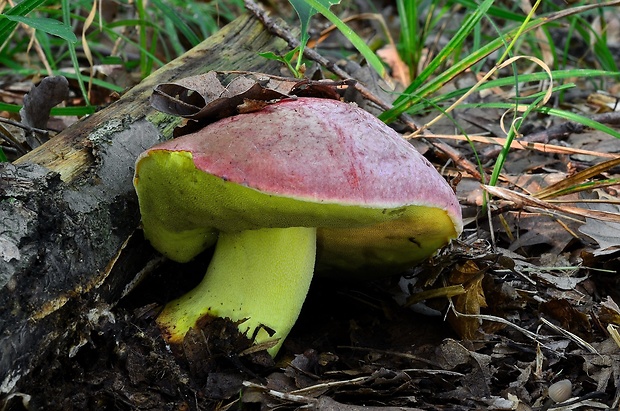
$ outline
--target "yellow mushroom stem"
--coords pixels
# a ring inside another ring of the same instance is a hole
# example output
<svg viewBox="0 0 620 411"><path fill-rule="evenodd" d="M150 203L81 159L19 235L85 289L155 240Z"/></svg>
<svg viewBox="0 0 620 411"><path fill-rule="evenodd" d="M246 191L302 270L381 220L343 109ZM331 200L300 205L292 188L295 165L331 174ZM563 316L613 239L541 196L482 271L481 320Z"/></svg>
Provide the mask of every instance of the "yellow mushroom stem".
<svg viewBox="0 0 620 411"><path fill-rule="evenodd" d="M275 355L297 319L300 312L313 276L316 250L316 228L295 227L291 228L273 228L243 231L236 233L220 233L214 254L205 276L201 283L189 293L167 304L156 320L169 343L182 343L185 334L205 315L228 318L234 322L246 319L239 326L240 331L245 333L250 339L258 328L254 343L277 341L276 345L268 350L271 355ZM274 330L271 336L266 330Z"/></svg>

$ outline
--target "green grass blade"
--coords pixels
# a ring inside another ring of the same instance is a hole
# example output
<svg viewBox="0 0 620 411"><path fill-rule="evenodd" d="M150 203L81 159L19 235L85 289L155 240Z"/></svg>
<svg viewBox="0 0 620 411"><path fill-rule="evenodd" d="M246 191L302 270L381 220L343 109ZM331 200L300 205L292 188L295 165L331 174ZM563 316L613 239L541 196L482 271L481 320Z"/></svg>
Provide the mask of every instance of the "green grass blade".
<svg viewBox="0 0 620 411"><path fill-rule="evenodd" d="M542 107L536 110L537 111L545 114L554 116L565 119L569 121L578 123L590 128L603 132L612 136L616 138L620 139L620 132L614 129L596 121L584 116L574 113L559 109L548 107Z"/></svg>
<svg viewBox="0 0 620 411"><path fill-rule="evenodd" d="M524 21L525 17L521 14L513 12L505 8L494 6L488 8L487 13L489 16L507 20L520 23ZM464 6L468 9L473 10L479 7L476 1L470 0L454 0L447 3L451 5L458 4Z"/></svg>
<svg viewBox="0 0 620 411"><path fill-rule="evenodd" d="M611 71L586 69L572 69L570 70L555 70L551 72L554 80L559 80L575 78L618 77L620 80L620 73ZM478 91L492 88L509 86L514 84L514 77L504 77L488 81L482 84L478 87ZM433 98L429 100L436 104L457 98L468 92L470 87L458 89L453 91ZM525 83L530 82L544 81L548 79L547 73L541 72L536 73L520 74L518 78L519 82ZM411 107L410 112L416 112L424 110L427 106L421 105Z"/></svg>
<svg viewBox="0 0 620 411"><path fill-rule="evenodd" d="M542 95L528 106L524 113L521 114L519 119L514 122L514 126L510 127L506 137L506 142L500 152L494 165L490 179L488 184L492 186L496 185L499 179L501 171L502 170L511 148L512 143L520 127L531 112L537 109L539 105L543 102L545 95ZM515 108L514 103L510 108ZM515 109L515 115L518 113Z"/></svg>
<svg viewBox="0 0 620 411"><path fill-rule="evenodd" d="M467 18L461 27L448 43L408 87L401 96L395 100L393 108L382 113L379 117L383 121L388 123L394 121L399 115L403 113L412 105L439 88L458 74L495 50L494 48L487 46L475 52L459 64L453 66L447 70L440 76L433 80L426 82L429 78L448 58L454 51L459 48L493 2L493 0L485 0L474 13Z"/></svg>
<svg viewBox="0 0 620 411"><path fill-rule="evenodd" d="M608 187L614 185L620 184L620 179L616 178L612 178L610 179L605 179L585 182L576 184L571 186L554 192L549 195L542 197L545 199L554 198L576 193L586 191L591 191L598 188ZM537 192L536 196L541 199Z"/></svg>
<svg viewBox="0 0 620 411"><path fill-rule="evenodd" d="M32 11L46 2L48 0L24 0L13 7L9 9L4 11L3 14L5 17L10 16L25 16ZM14 30L18 23L15 21L8 19L0 19L0 38L3 41L10 36L11 32Z"/></svg>
<svg viewBox="0 0 620 411"><path fill-rule="evenodd" d="M420 48L420 41L424 40L418 38L423 35L419 29L417 10L418 10L418 1L414 0L397 0L397 8L401 26L399 44L398 50L405 63L408 67L411 78L415 78L416 74L416 69Z"/></svg>
<svg viewBox="0 0 620 411"><path fill-rule="evenodd" d="M67 44L73 67L76 73L80 73L80 66L74 42L67 42ZM71 17L71 8L68 0L62 0L62 11L63 21L66 25L70 25ZM90 102L88 92L85 83L82 78L78 78L78 84L84 98L86 105L90 105Z"/></svg>
<svg viewBox="0 0 620 411"><path fill-rule="evenodd" d="M171 21L176 29L183 34L190 43L192 47L198 45L201 41L198 37L186 23L178 16L176 11L166 4L161 0L152 0L153 4L161 11L166 19Z"/></svg>
<svg viewBox="0 0 620 411"><path fill-rule="evenodd" d="M475 14L469 17L459 31L430 64L394 103L393 108L382 113L379 118L387 123L394 121L397 117L419 103L424 98L438 90L445 84L459 74L501 47L507 42L511 42L518 32L522 34L542 26L552 21L608 5L620 5L620 1L615 0L602 4L593 4L571 8L543 16L530 21L518 27L509 30L502 36L490 42L481 48L450 67L432 80L426 81L430 76L448 56L450 51L462 43L467 35L466 27L469 31L472 27L469 22L474 18ZM477 13L483 11L482 6L488 6L488 1L483 3Z"/></svg>
<svg viewBox="0 0 620 411"><path fill-rule="evenodd" d="M133 25L138 26L155 27L152 23L136 19L129 19L116 22L103 27L102 28L105 33L109 35L111 39L115 40L119 38L129 44L133 45L139 49L141 54L150 59L156 64L162 66L166 63L163 62L149 50L143 47L128 37L112 29L115 28L125 26L131 26Z"/></svg>
<svg viewBox="0 0 620 411"><path fill-rule="evenodd" d="M72 107L55 107L51 109L51 115L56 116L82 116L94 113L96 111L96 107L92 106L76 106ZM22 107L21 105L12 104L8 103L0 102L0 110L13 113L18 113Z"/></svg>
<svg viewBox="0 0 620 411"><path fill-rule="evenodd" d="M318 0L304 0L310 5L336 26L341 33L347 38L366 60L371 67L383 78L386 78L387 72L385 67L379 58L356 33Z"/></svg>
<svg viewBox="0 0 620 411"><path fill-rule="evenodd" d="M56 107L51 109L50 114L53 116L75 116L79 117L92 114L96 111L96 107L92 106L75 106L73 107Z"/></svg>
<svg viewBox="0 0 620 411"><path fill-rule="evenodd" d="M555 108L547 107L540 107L538 108L534 108L533 111L556 117L562 118L605 133L614 137L620 139L620 132L610 127L582 115ZM460 107L467 108L482 107L492 109L510 109L514 108L514 103L508 103L496 102L494 103L472 104L464 104Z"/></svg>
<svg viewBox="0 0 620 411"><path fill-rule="evenodd" d="M78 39L72 31L71 27L59 21L49 18L30 18L22 16L4 15L0 15L0 18L10 20L18 23L22 23L32 28L61 38L69 42L75 43Z"/></svg>
<svg viewBox="0 0 620 411"><path fill-rule="evenodd" d="M141 50L149 50L147 43L147 34L146 30L147 26L146 24L142 24L142 22L148 22L148 16L143 1L138 1L135 3L138 13L138 17L141 22L138 26L139 34L139 45ZM151 72L152 66L152 61L144 52L140 52L140 63L141 77L144 78Z"/></svg>

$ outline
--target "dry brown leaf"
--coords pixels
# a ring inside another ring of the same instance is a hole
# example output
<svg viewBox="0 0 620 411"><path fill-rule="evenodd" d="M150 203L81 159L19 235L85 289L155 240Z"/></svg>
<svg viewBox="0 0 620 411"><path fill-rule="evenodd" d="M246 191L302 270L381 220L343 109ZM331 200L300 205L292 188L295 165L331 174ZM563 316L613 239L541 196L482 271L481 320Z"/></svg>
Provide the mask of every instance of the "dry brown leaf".
<svg viewBox="0 0 620 411"><path fill-rule="evenodd" d="M586 222L579 227L579 231L591 238L598 243L599 249L594 251L593 255L598 256L612 253L616 251L620 248L620 222L607 221L599 220L595 218L586 217ZM595 203L586 203L583 207L601 212L620 214L620 208L617 204ZM599 200L617 200L597 190L595 193L599 196Z"/></svg>
<svg viewBox="0 0 620 411"><path fill-rule="evenodd" d="M379 57L392 69L392 77L401 84L406 87L410 84L410 73L409 68L401 58L394 44L387 44L376 52Z"/></svg>
<svg viewBox="0 0 620 411"><path fill-rule="evenodd" d="M550 316L559 322L562 328L580 336L589 335L591 331L589 316L579 311L572 303L565 299L554 299L540 304L540 311Z"/></svg>
<svg viewBox="0 0 620 411"><path fill-rule="evenodd" d="M480 314L480 309L488 306L487 305L482 284L484 276L477 264L472 261L467 261L464 265L459 267L452 272L450 279L451 283L461 284L464 288L465 292L452 298L452 300L455 310L459 313L471 315L476 315ZM478 318L458 316L451 312L448 314L448 320L454 330L464 339L470 340L482 337L481 322Z"/></svg>
<svg viewBox="0 0 620 411"><path fill-rule="evenodd" d="M556 275L542 271L541 271L537 273L536 272L535 276L551 285L560 290L568 291L570 290L574 290L578 284L586 280L588 277L582 277L562 276Z"/></svg>
<svg viewBox="0 0 620 411"><path fill-rule="evenodd" d="M201 128L208 124L223 118L259 110L282 99L301 97L314 97L330 99L340 99L348 89L355 84L355 80L331 81L318 81L287 78L252 72L223 72L211 71L205 74L193 76L169 83L163 83L156 86L150 99L152 106L162 112L196 121L175 130L174 136L186 134Z"/></svg>
<svg viewBox="0 0 620 411"><path fill-rule="evenodd" d="M603 322L609 324L613 324L620 325L620 308L616 302L612 298L608 296L601 304L599 315L599 319Z"/></svg>
<svg viewBox="0 0 620 411"><path fill-rule="evenodd" d="M560 194L565 190L576 185L584 182L591 178L607 171L614 167L620 165L620 158L615 158L588 168L573 175L557 182L539 191L534 194L537 198L542 199L552 198Z"/></svg>
<svg viewBox="0 0 620 411"><path fill-rule="evenodd" d="M158 110L170 114L192 119L210 119L214 121L221 118L237 114L237 106L243 104L244 100L261 100L266 101L288 97L288 93L297 81L284 82L272 80L259 74L238 75L230 80L224 73L211 71L206 74L185 78L175 82L159 84L155 88L151 97L151 105Z"/></svg>

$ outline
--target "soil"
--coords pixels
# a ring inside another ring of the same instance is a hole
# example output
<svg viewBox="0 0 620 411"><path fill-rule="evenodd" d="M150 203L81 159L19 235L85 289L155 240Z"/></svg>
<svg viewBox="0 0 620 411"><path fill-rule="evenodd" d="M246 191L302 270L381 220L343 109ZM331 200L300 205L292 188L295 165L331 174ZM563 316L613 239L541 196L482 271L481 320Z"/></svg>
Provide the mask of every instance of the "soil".
<svg viewBox="0 0 620 411"><path fill-rule="evenodd" d="M326 410L380 409L385 410L444 409L448 410L507 409L519 404L527 409L548 409L552 404L545 393L551 382L568 377L573 383L572 400L610 405L617 400L618 362L594 361L588 370L595 375L608 372L608 383L601 387L583 371L596 356L573 339L542 329L539 320L540 310L559 310L566 316L571 306L545 307L533 299L525 299L514 294L516 287L529 288L526 281L515 273L485 278L483 282L487 297L494 301L492 310L532 333L528 334L516 328L490 323L477 339L462 340L444 318L445 303L430 299L427 308L441 315L421 315L395 302L393 296L400 294L397 278L373 283L341 284L327 278L316 278L298 322L274 361L264 351L254 352L248 339L238 333L235 325L225 320L208 321L202 330L189 334L182 347L171 348L165 344L153 320L163 302L190 289L200 280L205 263L194 263L188 267L165 262L107 314L98 316L98 322L81 341L66 345L63 352L52 353L8 401L5 410L250 410L307 408ZM618 347L611 343L603 330L590 327L582 333L597 351L598 358L613 361L620 356ZM443 255L434 261L434 267L454 265L456 259ZM479 265L499 270L503 263L491 260ZM426 266L421 272L438 272ZM573 319L564 324L572 328Z"/></svg>

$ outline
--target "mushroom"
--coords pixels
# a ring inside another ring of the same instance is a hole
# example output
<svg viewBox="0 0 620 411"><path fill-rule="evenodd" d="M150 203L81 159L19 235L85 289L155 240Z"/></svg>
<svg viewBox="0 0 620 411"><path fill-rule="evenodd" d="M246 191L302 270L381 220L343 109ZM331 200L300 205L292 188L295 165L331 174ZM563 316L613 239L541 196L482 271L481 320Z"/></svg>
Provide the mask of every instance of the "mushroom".
<svg viewBox="0 0 620 411"><path fill-rule="evenodd" d="M461 210L453 190L428 161L397 133L370 114L354 105L334 100L311 98L278 101L258 111L222 119L196 132L155 146L142 153L137 160L134 182L138 197L145 236L157 250L173 260L185 263L216 242L215 251L204 279L194 290L166 305L157 320L164 336L171 345L181 343L186 333L204 316L230 318L257 343L268 342L273 344L268 353L275 355L298 317L313 275L316 255L320 266L336 272L392 272L422 261L462 232Z"/></svg>

